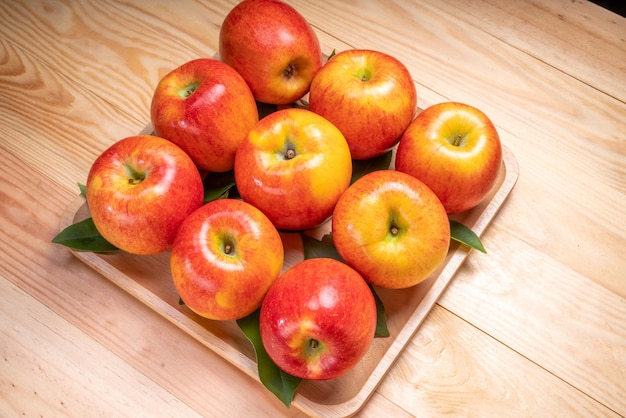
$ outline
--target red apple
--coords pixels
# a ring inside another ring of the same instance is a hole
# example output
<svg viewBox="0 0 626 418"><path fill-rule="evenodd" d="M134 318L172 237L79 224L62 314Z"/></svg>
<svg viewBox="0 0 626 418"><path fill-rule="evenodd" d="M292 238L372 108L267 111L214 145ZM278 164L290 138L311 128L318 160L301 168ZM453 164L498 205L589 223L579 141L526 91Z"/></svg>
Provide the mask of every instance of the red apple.
<svg viewBox="0 0 626 418"><path fill-rule="evenodd" d="M417 104L417 94L411 75L405 66L397 59L384 53L372 50L346 50L335 55L322 67L313 80L310 88L309 101L310 110L323 116L329 120L342 131L349 145L353 158L358 160L371 158L382 154L398 143L402 134L414 117Z"/></svg>
<svg viewBox="0 0 626 418"><path fill-rule="evenodd" d="M259 119L255 99L243 78L229 66L217 60L201 58L190 61L171 71L162 78L155 89L151 104L151 121L156 134L173 142L187 152L199 169L214 172L225 172L233 168L236 149L247 133Z"/></svg>
<svg viewBox="0 0 626 418"><path fill-rule="evenodd" d="M376 322L376 305L371 291L361 276L347 265L332 259L316 258L302 261L285 272L274 282L263 301L260 313L260 332L263 345L269 356L279 368L291 375L305 379L324 380L342 376L355 367L368 350L374 337Z"/></svg>
<svg viewBox="0 0 626 418"><path fill-rule="evenodd" d="M244 0L232 9L222 23L219 39L219 52L221 60L231 66L243 76L258 101L273 104L289 104L299 99L307 93L312 79L322 65L322 57L318 39L313 29L303 16L292 7L278 0Z"/></svg>
<svg viewBox="0 0 626 418"><path fill-rule="evenodd" d="M240 200L228 199L221 199L209 202L191 214L183 221L172 245L170 260L171 272L175 286L179 295L187 307L202 317L217 320L236 320L248 315L260 307L263 299L270 286L279 275L283 266L284 252L282 241L276 229L263 213L254 207Z"/></svg>
<svg viewBox="0 0 626 418"><path fill-rule="evenodd" d="M260 120L240 146L236 155L234 173L238 190L243 200L259 208L273 223L278 229L295 230L310 229L322 223L331 215L336 202L350 184L352 171L352 162L348 146L341 132L331 123L319 115L304 109L288 108L273 113Z"/></svg>
<svg viewBox="0 0 626 418"><path fill-rule="evenodd" d="M335 208L332 220L332 235L334 244L338 252L345 261L362 275L367 282L380 287L395 289L411 287L428 278L443 262L448 252L450 241L450 229L448 217L443 206L435 194L420 181L409 175L393 170L381 170L369 173L359 179L342 195Z"/></svg>
<svg viewBox="0 0 626 418"><path fill-rule="evenodd" d="M180 224L185 217L203 204L203 183L197 168L187 154L179 147L163 138L139 135L126 138L114 143L94 161L88 175L86 186L86 199L96 228L104 238L120 249L130 253L147 255L163 252L169 247Z"/></svg>
<svg viewBox="0 0 626 418"><path fill-rule="evenodd" d="M440 199L449 214L466 211L479 204L491 190L497 178L502 162L502 148L498 133L493 123L481 110L467 104L452 102L444 102L432 106L420 112L405 132L398 146L395 163L395 168L419 179L431 188Z"/></svg>

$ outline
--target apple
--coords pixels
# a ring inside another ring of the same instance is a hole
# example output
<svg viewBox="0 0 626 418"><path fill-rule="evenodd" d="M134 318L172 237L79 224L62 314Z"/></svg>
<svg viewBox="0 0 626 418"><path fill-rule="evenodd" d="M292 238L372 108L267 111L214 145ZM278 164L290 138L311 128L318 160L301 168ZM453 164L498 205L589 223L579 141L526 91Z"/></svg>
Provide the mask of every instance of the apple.
<svg viewBox="0 0 626 418"><path fill-rule="evenodd" d="M203 204L204 193L202 180L197 168L189 156L179 147L163 138L147 135L138 135L121 139L113 144L95 159L89 171L86 186L86 199L94 224L101 235L112 244L124 251L135 254L147 255L160 253L168 249L180 224L185 217Z"/></svg>
<svg viewBox="0 0 626 418"><path fill-rule="evenodd" d="M192 159L199 169L212 172L232 171L236 150L248 131L255 125L259 118L256 103L250 90L243 78L231 67L215 59L201 58L187 62L168 73L160 80L154 91L151 104L151 122L156 134L171 141L181 147Z"/></svg>
<svg viewBox="0 0 626 418"><path fill-rule="evenodd" d="M260 120L250 132L237 151L234 168L235 181L242 199L260 209L278 229L291 230L309 229L319 225L329 218L338 199L350 184L352 172L352 162L348 146L342 134L334 125L324 118L310 111L299 108L286 108L273 113Z"/></svg>
<svg viewBox="0 0 626 418"><path fill-rule="evenodd" d="M397 148L395 168L419 179L431 188L441 201L449 214L459 213L473 208L482 201L492 188L498 176L502 161L502 147L498 133L492 121L480 110L467 104L455 102L443 102L429 107L418 114L404 133Z"/></svg>
<svg viewBox="0 0 626 418"><path fill-rule="evenodd" d="M241 74L248 84L257 101L272 104L288 104L300 99L308 92L312 79L322 65L322 56L319 41L313 29L301 14L291 6L277 0L244 0L235 6L225 18L220 29L219 42L219 54L221 60L231 66Z"/></svg>
<svg viewBox="0 0 626 418"><path fill-rule="evenodd" d="M268 355L279 368L287 373L304 379L325 380L340 377L354 368L368 350L373 340L376 326L376 306L371 290L361 276L349 266L334 259L322 258L312 258L298 263L282 274L269 289L261 307L259 323L262 343Z"/></svg>
<svg viewBox="0 0 626 418"><path fill-rule="evenodd" d="M170 257L170 268L175 287L186 306L194 312L203 317L215 320L236 320L248 315L260 307L263 299L271 285L281 272L284 259L284 250L280 235L266 216L256 208L240 200L230 199L220 199L209 202L192 213L182 223L172 245Z"/></svg>
<svg viewBox="0 0 626 418"><path fill-rule="evenodd" d="M446 257L450 242L450 228L448 216L442 204L434 193L423 183L410 175L393 170L379 170L367 174L353 183L337 202L332 219L332 238L337 251L346 262L361 274L366 281L373 285L390 289L398 289L411 287L427 279L440 265Z"/></svg>
<svg viewBox="0 0 626 418"><path fill-rule="evenodd" d="M312 81L309 94L309 109L325 117L341 130L347 141L354 159L359 160L372 158L384 153L397 144L404 131L415 116L417 101L416 89L410 73L399 60L387 54L373 50L346 50L335 55L325 64Z"/></svg>

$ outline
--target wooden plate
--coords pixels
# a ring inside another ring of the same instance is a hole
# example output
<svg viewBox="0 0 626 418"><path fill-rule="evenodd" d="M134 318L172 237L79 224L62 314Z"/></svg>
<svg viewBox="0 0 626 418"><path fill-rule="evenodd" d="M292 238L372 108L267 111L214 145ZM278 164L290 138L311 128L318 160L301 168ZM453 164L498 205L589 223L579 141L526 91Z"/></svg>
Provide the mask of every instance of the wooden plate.
<svg viewBox="0 0 626 418"><path fill-rule="evenodd" d="M432 308L470 252L465 246L453 244L444 263L427 280L412 288L401 290L376 289L384 304L390 333L389 338L376 338L367 354L353 370L341 378L325 381L303 381L299 387L292 405L308 415L324 417L345 417L356 413L370 397ZM169 267L169 252L153 256L138 256L125 253L105 254L70 251L79 259L193 337L253 378L258 380L257 367L253 348L234 321L212 321L199 317L184 306L179 305L179 298L171 279ZM508 148L503 147L503 162L497 182L485 201L473 209L454 218L469 227L480 236L495 216L517 181L519 170L517 160ZM284 270L303 260L302 241L298 233L281 233L286 251ZM66 208L59 227L62 229L89 216L89 211L84 199L80 196ZM318 239L330 230L330 221L310 233ZM141 133L151 133L150 126Z"/></svg>

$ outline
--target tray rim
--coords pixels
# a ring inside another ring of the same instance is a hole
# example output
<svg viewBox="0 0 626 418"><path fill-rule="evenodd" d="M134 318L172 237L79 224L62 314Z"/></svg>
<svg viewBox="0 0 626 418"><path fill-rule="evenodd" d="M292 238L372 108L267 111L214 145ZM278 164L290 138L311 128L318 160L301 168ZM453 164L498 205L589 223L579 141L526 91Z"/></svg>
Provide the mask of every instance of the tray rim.
<svg viewBox="0 0 626 418"><path fill-rule="evenodd" d="M354 397L338 404L321 404L305 397L296 391L292 405L307 415L323 417L344 417L353 415L359 411L374 393L381 381L401 354L405 347L421 325L472 250L459 245L455 250L440 273L390 345ZM227 361L260 383L256 362L209 331L197 322L186 316L155 294L115 267L108 263L99 254L68 249L75 257L143 303ZM505 171L502 183L477 218L471 228L478 236L482 235L499 211L514 187L519 177L519 167L517 159L510 149L502 144L502 166ZM67 206L60 219L60 231L74 222L78 212L86 203L85 199L80 195ZM151 126L147 126L140 134L149 134Z"/></svg>

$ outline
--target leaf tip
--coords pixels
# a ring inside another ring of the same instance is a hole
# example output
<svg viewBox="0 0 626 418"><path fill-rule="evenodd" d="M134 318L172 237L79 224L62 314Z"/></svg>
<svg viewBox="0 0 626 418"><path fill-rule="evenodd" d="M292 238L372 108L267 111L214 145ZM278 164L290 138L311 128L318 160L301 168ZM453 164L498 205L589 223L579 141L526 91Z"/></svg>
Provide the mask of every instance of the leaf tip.
<svg viewBox="0 0 626 418"><path fill-rule="evenodd" d="M86 185L79 182L77 184L80 191L80 195L86 198Z"/></svg>

